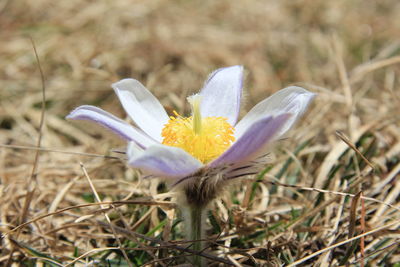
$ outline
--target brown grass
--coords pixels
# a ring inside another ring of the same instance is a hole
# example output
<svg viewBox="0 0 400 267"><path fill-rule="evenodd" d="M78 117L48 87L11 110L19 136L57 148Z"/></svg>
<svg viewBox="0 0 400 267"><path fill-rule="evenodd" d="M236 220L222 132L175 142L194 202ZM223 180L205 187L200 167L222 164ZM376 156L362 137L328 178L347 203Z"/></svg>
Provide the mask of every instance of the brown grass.
<svg viewBox="0 0 400 267"><path fill-rule="evenodd" d="M304 118L290 134L290 139L279 143L274 163L262 174L231 188L222 201L216 201L210 214L210 248L203 253L211 265L262 266L298 265L335 266L346 264L390 266L400 262L399 240L400 158L400 81L400 2L395 0L371 1L325 0L265 1L173 1L159 0L137 1L96 1L4 0L0 5L0 230L5 235L1 240L0 265L27 266L83 266L86 262L102 266L175 265L185 262L184 256L193 253L182 235L182 225L173 203L173 194L155 180L141 180L139 173L126 167L121 155L109 150L125 146L124 142L101 128L85 122L68 122L64 118L70 110L81 104L94 104L122 118L126 115L110 87L111 83L126 77L133 77L143 82L169 110L187 111L185 96L198 90L209 72L223 66L242 64L246 69L244 113L261 99L290 84L297 84L319 94ZM30 38L34 40L45 78L46 96L45 119L41 121L42 89L41 77Z"/></svg>

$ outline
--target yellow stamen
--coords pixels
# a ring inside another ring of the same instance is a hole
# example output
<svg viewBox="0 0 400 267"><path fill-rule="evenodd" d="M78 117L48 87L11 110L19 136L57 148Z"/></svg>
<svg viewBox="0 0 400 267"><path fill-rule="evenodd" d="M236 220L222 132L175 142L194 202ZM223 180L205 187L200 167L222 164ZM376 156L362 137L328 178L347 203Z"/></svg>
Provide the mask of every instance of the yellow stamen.
<svg viewBox="0 0 400 267"><path fill-rule="evenodd" d="M222 117L208 117L202 118L200 112L200 100L199 96L194 96L189 99L193 110L193 116L186 118L180 116L175 112L176 117L171 117L168 123L164 127L162 131L163 143L165 145L182 148L190 154L202 162L206 163L216 158L224 152L231 145L235 138L233 137L234 129L228 122L226 118Z"/></svg>

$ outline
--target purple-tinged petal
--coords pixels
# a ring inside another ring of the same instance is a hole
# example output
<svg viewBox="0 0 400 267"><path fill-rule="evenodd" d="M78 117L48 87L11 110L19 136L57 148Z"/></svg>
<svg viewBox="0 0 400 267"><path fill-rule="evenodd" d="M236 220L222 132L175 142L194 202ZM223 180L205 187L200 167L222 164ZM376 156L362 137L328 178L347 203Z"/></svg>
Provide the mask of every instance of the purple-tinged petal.
<svg viewBox="0 0 400 267"><path fill-rule="evenodd" d="M128 159L136 156L142 153L143 153L144 149L136 144L135 142L129 142L126 149L126 154L128 158Z"/></svg>
<svg viewBox="0 0 400 267"><path fill-rule="evenodd" d="M148 174L160 177L169 178L181 178L192 174L202 167L202 163L183 150L179 148L162 145L154 145L142 152L136 148L128 145L128 164L132 167L139 169Z"/></svg>
<svg viewBox="0 0 400 267"><path fill-rule="evenodd" d="M228 122L232 125L235 125L239 114L243 80L243 66L231 66L233 67L222 68L212 72L200 93L202 97L201 110L202 117L216 116L217 117L226 117Z"/></svg>
<svg viewBox="0 0 400 267"><path fill-rule="evenodd" d="M87 120L95 122L108 129L112 131L124 139L129 141L133 141L142 147L147 147L154 144L158 143L149 137L144 133L120 119L113 115L97 107L88 105L83 105L73 110L66 118L76 120Z"/></svg>
<svg viewBox="0 0 400 267"><path fill-rule="evenodd" d="M306 109L308 105L315 96L315 94L310 92L303 88L294 86L290 86L281 90L254 106L249 112L235 127L235 138L238 139L256 120L270 116L274 116L285 113L292 113L293 115L280 130L279 135L282 135L290 129L295 122L299 119Z"/></svg>
<svg viewBox="0 0 400 267"><path fill-rule="evenodd" d="M286 113L274 117L270 116L261 119L251 125L232 146L219 157L210 163L208 166L212 168L222 165L241 163L259 155L261 151L264 152L265 148L275 137L291 117L291 114Z"/></svg>
<svg viewBox="0 0 400 267"><path fill-rule="evenodd" d="M125 110L133 121L145 132L154 139L160 142L162 141L161 132L164 125L168 122L169 118L165 110L156 97L142 85L139 81L132 79L124 79L113 84L112 85L117 95Z"/></svg>

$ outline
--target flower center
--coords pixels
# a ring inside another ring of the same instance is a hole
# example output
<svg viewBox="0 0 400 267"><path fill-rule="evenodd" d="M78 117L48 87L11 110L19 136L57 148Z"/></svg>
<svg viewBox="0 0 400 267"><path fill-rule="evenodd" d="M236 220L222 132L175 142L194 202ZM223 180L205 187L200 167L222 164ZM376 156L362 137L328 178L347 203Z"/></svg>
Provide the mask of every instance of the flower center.
<svg viewBox="0 0 400 267"><path fill-rule="evenodd" d="M232 143L235 139L233 135L234 127L230 125L225 117L208 117L202 118L200 108L201 96L195 95L189 98L192 109L192 116L186 118L182 117L175 113L176 117L170 117L169 121L162 130L163 144L170 146L178 147L183 149L202 162L206 163L216 158L224 152Z"/></svg>

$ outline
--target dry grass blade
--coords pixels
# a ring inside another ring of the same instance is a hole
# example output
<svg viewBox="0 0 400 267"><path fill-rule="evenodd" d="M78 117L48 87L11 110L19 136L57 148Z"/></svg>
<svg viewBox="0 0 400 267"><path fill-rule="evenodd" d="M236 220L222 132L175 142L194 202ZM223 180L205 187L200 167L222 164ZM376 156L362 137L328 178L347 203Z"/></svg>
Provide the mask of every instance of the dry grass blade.
<svg viewBox="0 0 400 267"><path fill-rule="evenodd" d="M1 237L3 238L12 233L28 225L38 221L47 217L53 216L70 210L93 206L110 205L124 205L128 204L143 205L174 205L167 201L155 201L151 202L141 201L104 201L102 202L76 205L60 209L56 211L47 213L40 216L36 217L31 220L21 224L15 227L9 231L4 233L3 233ZM108 209L110 208L105 208Z"/></svg>
<svg viewBox="0 0 400 267"><path fill-rule="evenodd" d="M35 156L33 165L30 177L27 182L26 190L27 190L26 196L21 216L20 222L24 222L26 218L29 207L32 200L33 196L36 186L36 179L38 166L39 162L40 150L36 150ZM46 101L46 90L45 79L44 75L36 48L33 38L30 38L39 70L41 79L42 87L41 115L39 125L38 133L38 137L36 147L39 148L41 147L43 131L44 121L45 123Z"/></svg>
<svg viewBox="0 0 400 267"><path fill-rule="evenodd" d="M270 161L261 173L231 181L230 187L219 187L223 197L210 205L207 233L211 236L207 250L202 252L210 265L233 266L286 266L314 255L299 265L337 266L344 259L362 266L393 266L398 262L400 252L397 248L399 230L393 226L371 234L367 232L400 220L400 129L399 125L400 49L399 32L400 2L396 0L374 1L361 5L356 1L198 1L172 2L164 0L144 1L10 1L0 1L0 208L0 266L39 266L56 264L122 266L129 259L132 266L170 266L186 264L193 253L184 237L184 226L175 203L179 188L170 188L169 181L147 176L128 166L125 153L126 141L90 121L66 120L66 116L79 105L92 105L133 124L110 85L124 78L133 78L145 85L171 116L176 111L184 116L191 114L187 98L202 88L204 79L212 70L238 64L243 65L245 74L238 121L256 104L281 89L292 85L301 86L317 94L303 116L282 139L269 149ZM86 168L93 187L91 191L80 163ZM355 243L359 244L351 254L345 250Z"/></svg>
<svg viewBox="0 0 400 267"><path fill-rule="evenodd" d="M208 259L212 262L216 262L224 264L227 266L231 266L233 265L230 261L220 257L207 253L203 251L196 251L186 247L179 246L172 242L167 242L160 240L148 237L148 236L131 231L120 227L114 226L115 230L119 233L124 234L128 237L131 237L140 238L160 245L159 248L167 248L173 250L181 251L182 252L189 253L189 255L196 254ZM109 225L103 222L99 221L96 222L104 227L109 227ZM186 241L183 243L191 243L194 241Z"/></svg>
<svg viewBox="0 0 400 267"><path fill-rule="evenodd" d="M356 263L361 262L360 266L361 265L362 265L364 260L377 254L387 250L391 248L395 248L395 249L399 246L400 242L398 239L397 241L386 246L380 249L376 250L372 252L367 255L365 255L358 260L354 261L350 263L351 265L358 264Z"/></svg>
<svg viewBox="0 0 400 267"><path fill-rule="evenodd" d="M343 60L343 53L341 45L337 36L335 34L332 39L333 47L336 55L335 56L335 60L339 74L346 102L347 108L350 110L353 101L352 97L351 86L348 77L344 61Z"/></svg>
<svg viewBox="0 0 400 267"><path fill-rule="evenodd" d="M338 131L336 131L336 135L352 149L373 169L375 169L372 163L356 148L351 142L342 132Z"/></svg>
<svg viewBox="0 0 400 267"><path fill-rule="evenodd" d="M78 257L77 257L72 261L65 265L62 266L66 267L71 266L75 264L75 263L88 256L96 252L104 251L109 250L118 250L121 248L113 247L105 247L103 248L96 248L86 252Z"/></svg>
<svg viewBox="0 0 400 267"><path fill-rule="evenodd" d="M63 150L50 148L36 147L22 146L16 145L12 145L0 144L0 147L13 149L30 150L48 152L60 153L67 154L77 155L91 157L96 157L108 159L120 159L122 158L112 156L96 154L92 153L86 153L82 152L70 151Z"/></svg>
<svg viewBox="0 0 400 267"><path fill-rule="evenodd" d="M106 219L109 224L114 236L118 243L119 247L118 247L121 251L129 267L133 266L125 251L119 238L109 217L107 213L105 212L103 212L104 215ZM86 170L82 162L80 165L84 174L87 179L92 190L95 196L97 202L101 203L101 200L95 188L93 183ZM104 205L100 204L101 209L105 209L106 208ZM115 205L111 207L114 209L116 209Z"/></svg>
<svg viewBox="0 0 400 267"><path fill-rule="evenodd" d="M365 220L366 216L365 203L364 199L361 199L361 216L360 220L361 228L361 233L364 233L365 231ZM361 267L364 267L365 251L365 237L362 237L360 241L360 245L361 261ZM362 198L363 194L361 191L361 196Z"/></svg>
<svg viewBox="0 0 400 267"><path fill-rule="evenodd" d="M357 208L359 200L363 193L359 192L352 198L351 202L350 211L350 216L349 214L350 219L348 229L348 238L350 238L354 237L357 219ZM357 239L355 242L349 243L346 249L345 255L341 260L339 264L343 265L348 262L348 260L354 252L355 251L358 244Z"/></svg>
<svg viewBox="0 0 400 267"><path fill-rule="evenodd" d="M393 222L361 234L335 244L327 247L323 249L317 251L292 263L288 265L288 267L292 266L296 266L303 263L308 260L321 254L327 251L346 244L372 234L386 229L393 226L400 224L400 220Z"/></svg>
<svg viewBox="0 0 400 267"><path fill-rule="evenodd" d="M387 66L400 63L400 56L396 56L390 58L377 61L373 62L367 62L360 66L355 69L354 70L352 74L352 82L356 82L363 78L368 73Z"/></svg>
<svg viewBox="0 0 400 267"><path fill-rule="evenodd" d="M351 201L350 214L350 218L348 234L348 238L350 238L354 236L357 218L357 208L358 202L362 195L362 192L360 192L355 195L354 196Z"/></svg>
<svg viewBox="0 0 400 267"><path fill-rule="evenodd" d="M37 150L34 159L31 174L28 179L26 183L26 192L25 199L20 216L19 221L21 224L25 221L28 214L28 210L32 201L35 192L36 186L36 180L37 172L39 161L40 152L41 151ZM37 63L39 70L41 79L42 87L41 115L39 124L38 135L36 146L37 148L41 148L42 138L42 132L44 124L46 108L46 90L45 79L36 47L34 41L30 36L30 39ZM9 255L8 260L6 264L7 266L11 265L11 261L13 254L14 250L12 250ZM16 233L16 239L19 235L19 232Z"/></svg>
<svg viewBox="0 0 400 267"><path fill-rule="evenodd" d="M301 190L312 191L321 193L337 195L338 196L355 198L355 197L359 198L363 200L366 200L381 204L387 207L400 211L400 207L395 206L388 202L382 201L381 200L369 197L362 196L358 196L358 194L352 194L344 192L333 191L316 188L312 187L308 187L299 185L291 185L282 183L275 181L264 181L267 183L284 187L295 188Z"/></svg>

